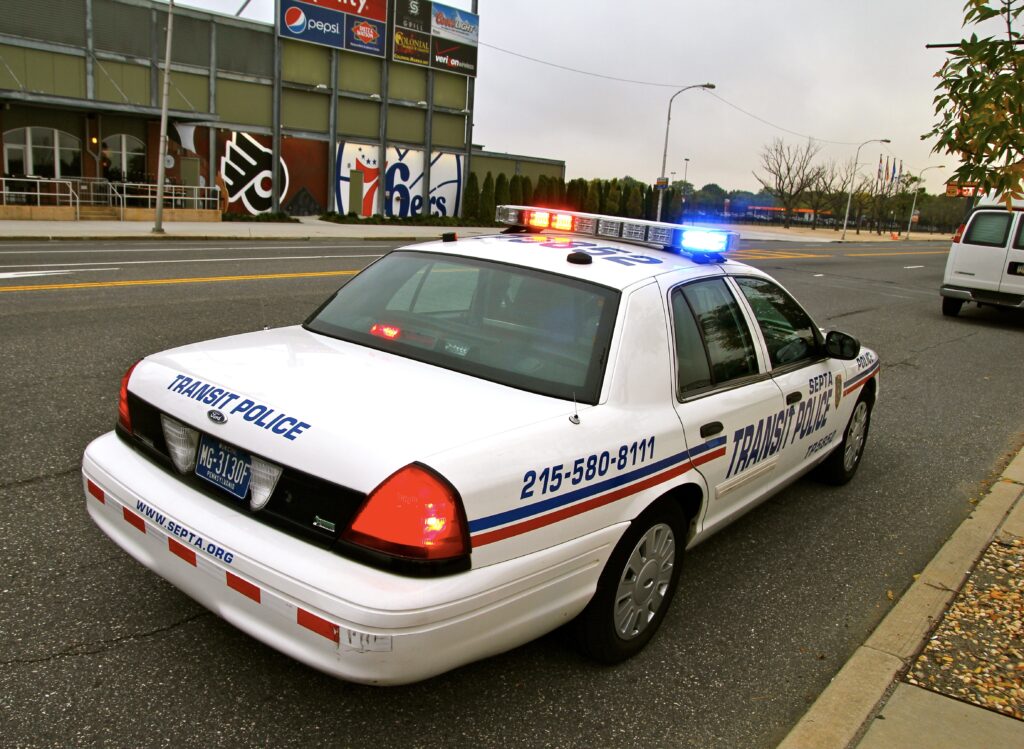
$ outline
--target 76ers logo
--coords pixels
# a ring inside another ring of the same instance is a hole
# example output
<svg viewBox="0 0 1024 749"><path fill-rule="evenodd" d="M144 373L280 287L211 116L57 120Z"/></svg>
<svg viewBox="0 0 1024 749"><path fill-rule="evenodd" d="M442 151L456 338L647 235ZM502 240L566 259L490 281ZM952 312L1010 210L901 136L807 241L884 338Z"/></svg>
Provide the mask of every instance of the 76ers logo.
<svg viewBox="0 0 1024 749"><path fill-rule="evenodd" d="M285 24L289 31L296 33L300 33L304 31L307 24L307 20L304 12L298 6L293 6L288 8L285 12L284 18Z"/></svg>

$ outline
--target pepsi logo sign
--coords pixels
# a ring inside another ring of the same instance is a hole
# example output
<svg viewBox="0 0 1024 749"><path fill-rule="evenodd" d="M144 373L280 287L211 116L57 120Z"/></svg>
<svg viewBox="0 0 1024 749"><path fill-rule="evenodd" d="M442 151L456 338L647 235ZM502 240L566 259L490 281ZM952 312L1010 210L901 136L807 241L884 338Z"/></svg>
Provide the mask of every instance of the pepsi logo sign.
<svg viewBox="0 0 1024 749"><path fill-rule="evenodd" d="M292 6L285 11L284 21L288 30L294 33L300 33L304 31L307 25L307 21L305 13L298 7Z"/></svg>

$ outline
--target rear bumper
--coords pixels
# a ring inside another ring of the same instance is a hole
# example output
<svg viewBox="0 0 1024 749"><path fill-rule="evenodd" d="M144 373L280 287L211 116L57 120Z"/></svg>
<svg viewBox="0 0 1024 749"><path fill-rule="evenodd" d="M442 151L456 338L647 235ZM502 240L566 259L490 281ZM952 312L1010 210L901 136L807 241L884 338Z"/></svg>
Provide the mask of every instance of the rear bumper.
<svg viewBox="0 0 1024 749"><path fill-rule="evenodd" d="M1024 308L1024 296L1015 294L1004 293L995 291L981 290L955 286L943 285L940 289L940 296L984 304L1014 308Z"/></svg>
<svg viewBox="0 0 1024 749"><path fill-rule="evenodd" d="M346 680L374 684L400 684L420 680L527 642L569 620L584 607L594 591L600 572L625 526L617 526L526 556L442 578L409 578L370 568L277 531L196 492L108 433L89 445L83 459L83 481L88 511L99 528L138 561L250 636L308 665Z"/></svg>

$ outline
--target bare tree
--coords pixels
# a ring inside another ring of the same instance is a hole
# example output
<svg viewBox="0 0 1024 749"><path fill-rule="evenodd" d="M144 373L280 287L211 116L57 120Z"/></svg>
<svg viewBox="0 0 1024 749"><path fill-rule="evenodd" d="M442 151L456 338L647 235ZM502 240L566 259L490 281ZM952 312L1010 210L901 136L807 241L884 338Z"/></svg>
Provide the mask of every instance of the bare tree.
<svg viewBox="0 0 1024 749"><path fill-rule="evenodd" d="M804 203L812 212L812 230L817 228L819 214L831 208L837 193L845 199L843 176L840 169L834 161L830 160L816 169L815 179L805 194Z"/></svg>
<svg viewBox="0 0 1024 749"><path fill-rule="evenodd" d="M821 147L810 140L803 146L788 146L779 137L764 147L761 156L761 167L767 174L766 178L754 173L755 178L759 181L767 192L777 199L784 211L784 228L789 228L793 210L798 207L806 192L816 181L819 168L812 164Z"/></svg>

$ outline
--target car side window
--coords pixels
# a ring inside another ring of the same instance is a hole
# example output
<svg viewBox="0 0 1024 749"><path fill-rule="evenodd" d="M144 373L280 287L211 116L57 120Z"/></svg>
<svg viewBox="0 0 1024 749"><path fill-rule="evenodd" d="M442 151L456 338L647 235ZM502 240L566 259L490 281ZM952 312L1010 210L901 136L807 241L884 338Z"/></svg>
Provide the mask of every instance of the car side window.
<svg viewBox="0 0 1024 749"><path fill-rule="evenodd" d="M987 246L1000 247L1005 245L1013 215L1010 211L985 211L974 214L964 237L963 243Z"/></svg>
<svg viewBox="0 0 1024 749"><path fill-rule="evenodd" d="M1013 247L1015 249L1024 249L1024 220L1018 221L1018 228L1014 242Z"/></svg>
<svg viewBox="0 0 1024 749"><path fill-rule="evenodd" d="M773 369L813 358L820 353L820 346L813 322L795 300L779 286L764 279L743 277L734 279L751 307L767 346L770 359Z"/></svg>
<svg viewBox="0 0 1024 749"><path fill-rule="evenodd" d="M720 385L736 379L758 373L757 359L752 338L738 303L723 279L718 278L685 285L673 291L672 300L679 378L679 391L681 395L713 385Z"/></svg>

